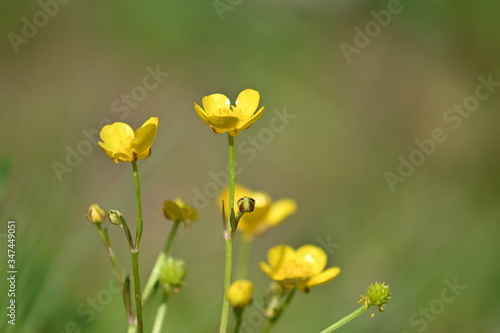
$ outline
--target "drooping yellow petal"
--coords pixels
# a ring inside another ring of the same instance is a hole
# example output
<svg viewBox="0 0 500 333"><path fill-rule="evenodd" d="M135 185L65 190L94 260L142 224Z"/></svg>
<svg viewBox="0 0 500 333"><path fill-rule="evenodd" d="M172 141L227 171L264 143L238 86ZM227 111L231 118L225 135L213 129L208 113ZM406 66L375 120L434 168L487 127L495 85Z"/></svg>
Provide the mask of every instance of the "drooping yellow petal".
<svg viewBox="0 0 500 333"><path fill-rule="evenodd" d="M248 129L250 126L260 118L265 108L266 107L262 107L259 111L250 118L246 120L242 121L240 121L238 128L238 132Z"/></svg>
<svg viewBox="0 0 500 333"><path fill-rule="evenodd" d="M204 122L208 125L210 125L208 121L208 116L205 110L198 105L199 104L194 103L194 108L198 115L203 121Z"/></svg>
<svg viewBox="0 0 500 333"><path fill-rule="evenodd" d="M282 263L293 258L295 254L295 250L291 247L286 245L279 245L270 249L268 252L267 258L269 263L273 269L275 269L279 267Z"/></svg>
<svg viewBox="0 0 500 333"><path fill-rule="evenodd" d="M321 248L311 245L304 245L296 250L295 256L298 263L308 267L308 276L314 276L322 272L327 262L327 256L325 252Z"/></svg>
<svg viewBox="0 0 500 333"><path fill-rule="evenodd" d="M208 117L215 116L220 116L227 115L230 110L230 101L225 95L216 93L218 94L211 94L213 95L206 96L202 99L202 103L205 111Z"/></svg>
<svg viewBox="0 0 500 333"><path fill-rule="evenodd" d="M248 119L253 116L259 104L260 99L260 95L258 91L251 89L246 89L241 92L236 99L235 106L241 110L241 115L243 119Z"/></svg>
<svg viewBox="0 0 500 333"><path fill-rule="evenodd" d="M235 127L238 123L239 122L239 118L234 116L220 116L212 115L214 116L209 116L207 119L208 123L214 130L218 130L223 132L228 131Z"/></svg>
<svg viewBox="0 0 500 333"><path fill-rule="evenodd" d="M311 278L307 281L307 286L310 287L326 283L334 278L339 274L340 274L341 270L339 267L332 267L322 272L322 273Z"/></svg>
<svg viewBox="0 0 500 333"><path fill-rule="evenodd" d="M297 208L297 205L294 199L282 199L273 203L270 208L266 217L266 221L269 226L274 226L280 223L290 216L290 215L294 214Z"/></svg>
<svg viewBox="0 0 500 333"><path fill-rule="evenodd" d="M158 117L150 117L141 127L135 131L135 136L132 142L132 150L136 155L137 159L144 159L150 156L151 152L151 147L157 133L158 125Z"/></svg>

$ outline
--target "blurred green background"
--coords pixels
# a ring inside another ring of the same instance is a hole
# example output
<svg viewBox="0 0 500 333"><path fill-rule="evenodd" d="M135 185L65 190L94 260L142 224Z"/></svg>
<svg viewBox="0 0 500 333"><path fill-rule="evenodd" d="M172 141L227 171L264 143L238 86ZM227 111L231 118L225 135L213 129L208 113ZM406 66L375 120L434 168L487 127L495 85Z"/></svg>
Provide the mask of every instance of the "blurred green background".
<svg viewBox="0 0 500 333"><path fill-rule="evenodd" d="M95 228L84 219L88 204L98 203L106 209L118 209L132 222L136 213L131 165L114 163L93 143L104 121L124 121L136 128L152 115L161 119L151 158L140 162L145 227L140 258L144 283L171 226L161 215L162 200L180 197L191 204L227 165L226 136L213 134L193 111L193 102L200 103L203 96L220 91L233 100L242 89L253 88L261 92L261 104L267 107L262 119L236 138L237 146L258 141L251 152L240 150L237 157L242 170L236 179L250 188L268 192L273 198L294 197L300 207L295 215L255 242L250 277L256 284L256 305L260 302L269 280L257 267L269 248L279 243L292 245L333 243L328 266L339 265L343 272L331 283L314 288L309 295L299 294L276 326L275 332L317 332L357 308L356 302L371 282L386 281L394 294L384 313L371 318L367 313L338 332L500 332L498 291L500 239L499 121L500 89L495 85L473 112L446 122L447 110L474 95L480 76L500 82L499 45L498 41L500 2L492 1L379 1L218 1L67 1L62 3L46 0L5 2L1 13L0 84L2 143L0 153L1 224L0 229L1 269L5 273L7 219L17 220L17 326L8 325L4 310L8 302L5 278L1 284L1 332L125 332L126 326L121 296L110 291L111 275L109 261ZM165 332L217 332L223 279L223 245L220 222L213 195L208 202L195 226L180 231L172 253L186 260L189 270L185 288L171 299ZM400 154L406 160L418 147L414 141L430 139L435 128L442 128L447 139L401 182L389 187L384 173L398 173ZM122 267L130 272L129 256L120 229L108 227ZM467 287L451 302L442 302L447 280ZM164 73L155 89L140 90L149 68ZM293 115L279 132L269 130L277 112ZM340 45L357 43L360 47L347 58ZM128 107L120 98L133 92L137 98ZM356 28L369 29L369 35L356 37ZM427 318L419 311L431 307Z"/></svg>

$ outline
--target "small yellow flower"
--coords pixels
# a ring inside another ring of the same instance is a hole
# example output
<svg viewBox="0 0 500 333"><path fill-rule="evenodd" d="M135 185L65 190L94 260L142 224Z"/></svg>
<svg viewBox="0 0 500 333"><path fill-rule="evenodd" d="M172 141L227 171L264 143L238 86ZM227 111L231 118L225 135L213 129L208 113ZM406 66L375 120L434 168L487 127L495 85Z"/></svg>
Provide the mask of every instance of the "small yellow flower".
<svg viewBox="0 0 500 333"><path fill-rule="evenodd" d="M188 205L181 199L177 199L174 201L166 200L164 201L163 210L164 215L167 219L175 221L181 221L188 225L190 221L198 221L198 210Z"/></svg>
<svg viewBox="0 0 500 333"><path fill-rule="evenodd" d="M283 199L273 202L267 193L261 192L255 192L243 186L236 184L235 187L235 203L240 198L247 196L255 200L255 204L253 212L244 214L239 222L237 231L238 230L244 231L247 237L251 237L254 235L261 235L273 227L284 221L284 220L295 212L297 208L296 202L292 199ZM225 188L220 194L218 200L219 205L222 205L222 200L226 204L225 211L228 212L227 205L229 201L229 188ZM234 208L237 213L239 208L235 206Z"/></svg>
<svg viewBox="0 0 500 333"><path fill-rule="evenodd" d="M254 287L252 282L247 280L238 280L231 284L226 293L226 297L233 306L237 308L246 306L250 304L253 298Z"/></svg>
<svg viewBox="0 0 500 333"><path fill-rule="evenodd" d="M200 107L198 104L194 103L194 109L202 120L216 133L220 133L229 132L229 135L236 136L242 131L250 127L253 123L259 119L263 112L265 107L262 107L257 111L260 99L260 94L256 90L250 89L246 89L239 94L234 106L230 105L230 100L224 95L218 93L203 97L202 102L204 108Z"/></svg>
<svg viewBox="0 0 500 333"><path fill-rule="evenodd" d="M151 148L157 132L158 124L158 117L150 117L140 128L135 131L127 124L120 122L116 122L110 125L104 126L100 133L101 138L104 142L99 142L100 147L104 150L106 154L112 158L116 163L121 162L126 162L135 161L148 158L151 154Z"/></svg>
<svg viewBox="0 0 500 333"><path fill-rule="evenodd" d="M297 287L304 292L308 292L311 287L325 283L336 277L341 271L339 267L334 267L324 270L327 262L327 256L321 248L311 245L305 245L295 250L289 246L283 245L279 245L268 250L268 258L269 264L260 261L260 268L272 279L277 282L284 288L290 288Z"/></svg>

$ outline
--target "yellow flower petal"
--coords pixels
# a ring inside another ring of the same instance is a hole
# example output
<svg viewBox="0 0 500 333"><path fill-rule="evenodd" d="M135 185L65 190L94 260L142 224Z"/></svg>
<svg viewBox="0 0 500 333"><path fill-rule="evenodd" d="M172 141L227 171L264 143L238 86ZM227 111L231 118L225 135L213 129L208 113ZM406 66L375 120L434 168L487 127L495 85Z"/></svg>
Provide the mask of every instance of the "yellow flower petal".
<svg viewBox="0 0 500 333"><path fill-rule="evenodd" d="M208 117L213 116L221 116L225 115L229 112L230 106L230 101L225 95L221 94L211 94L213 95L206 96L202 99L202 103L205 111Z"/></svg>
<svg viewBox="0 0 500 333"><path fill-rule="evenodd" d="M134 136L134 132L132 128L127 124L120 122L116 122L109 125L104 126L100 133L101 138L106 145L113 151L121 151L125 149L129 148L130 143Z"/></svg>
<svg viewBox="0 0 500 333"><path fill-rule="evenodd" d="M198 105L199 104L194 103L194 106L195 110L200 118L208 125L210 125L208 121L208 116L205 110Z"/></svg>
<svg viewBox="0 0 500 333"><path fill-rule="evenodd" d="M327 262L327 256L325 252L321 248L311 245L304 245L296 250L295 256L298 263L308 267L308 272L309 276L313 276L317 275L322 272Z"/></svg>
<svg viewBox="0 0 500 333"><path fill-rule="evenodd" d="M238 122L239 122L239 118L234 116L217 116L213 115L215 116L209 116L207 120L209 124L214 130L218 130L222 132L228 131L237 126Z"/></svg>
<svg viewBox="0 0 500 333"><path fill-rule="evenodd" d="M260 99L260 95L258 91L251 89L246 89L239 94L235 103L236 107L238 107L241 111L241 116L248 119L253 116L259 104Z"/></svg>
<svg viewBox="0 0 500 333"><path fill-rule="evenodd" d="M248 129L250 126L260 118L265 108L266 107L262 107L257 113L250 118L245 121L240 121L238 128L238 132Z"/></svg>
<svg viewBox="0 0 500 333"><path fill-rule="evenodd" d="M267 264L263 262L260 262L259 265L262 270L266 274L272 279L273 279L273 268L272 268Z"/></svg>
<svg viewBox="0 0 500 333"><path fill-rule="evenodd" d="M268 256L267 254L268 261L272 268L275 269L278 267L285 261L293 259L294 255L295 255L295 251L292 247L285 245L279 245L272 248L268 251Z"/></svg>
<svg viewBox="0 0 500 333"><path fill-rule="evenodd" d="M339 274L340 274L341 270L339 267L333 267L326 270L320 274L313 277L306 282L307 286L310 287L326 283L334 278Z"/></svg>
<svg viewBox="0 0 500 333"><path fill-rule="evenodd" d="M136 155L137 159L144 159L150 156L151 152L151 147L157 133L158 123L158 117L150 117L141 127L135 131L135 136L131 143L132 150Z"/></svg>
<svg viewBox="0 0 500 333"><path fill-rule="evenodd" d="M269 226L274 226L280 223L290 216L290 215L294 214L297 208L297 204L296 204L295 200L289 199L282 199L277 201L271 205L266 217L266 221Z"/></svg>

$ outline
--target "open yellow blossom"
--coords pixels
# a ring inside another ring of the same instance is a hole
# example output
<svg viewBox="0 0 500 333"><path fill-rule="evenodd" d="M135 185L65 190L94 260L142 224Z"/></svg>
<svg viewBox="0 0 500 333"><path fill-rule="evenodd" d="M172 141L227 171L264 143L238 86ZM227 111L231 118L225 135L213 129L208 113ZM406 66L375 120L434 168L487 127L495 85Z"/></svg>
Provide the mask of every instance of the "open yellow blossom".
<svg viewBox="0 0 500 333"><path fill-rule="evenodd" d="M273 202L268 194L263 192L255 192L243 186L236 184L235 187L235 203L240 198L246 196L255 200L255 206L253 212L244 214L239 222L237 230L245 232L248 237L252 237L254 235L261 235L273 227L282 222L296 211L297 205L293 199L281 199L275 202ZM229 188L225 188L220 194L218 200L219 205L222 205L222 200L226 204L225 211L228 212L227 205L229 201ZM238 211L238 207L234 206L235 211Z"/></svg>
<svg viewBox="0 0 500 333"><path fill-rule="evenodd" d="M260 261L260 268L272 279L278 283L284 288L291 288L296 287L305 292L309 292L310 288L314 286L326 283L336 277L341 271L339 267L334 267L324 270L327 262L327 255L321 248L311 245L305 245L295 250L289 246L284 245L280 245L270 249L267 256L269 264Z"/></svg>
<svg viewBox="0 0 500 333"><path fill-rule="evenodd" d="M234 106L230 105L230 100L224 95L218 93L203 97L202 102L203 108L194 102L194 108L199 116L214 132L219 133L228 132L231 136L236 136L242 131L250 127L253 123L259 119L263 112L265 107L262 107L257 111L260 99L260 94L256 90L250 89L246 89L239 94Z"/></svg>
<svg viewBox="0 0 500 333"><path fill-rule="evenodd" d="M100 147L104 150L106 154L112 158L117 163L135 161L148 158L151 154L151 147L157 132L158 124L158 117L151 117L138 129L135 132L128 124L120 122L116 122L112 124L104 126L100 133L101 138L104 142L99 142Z"/></svg>

